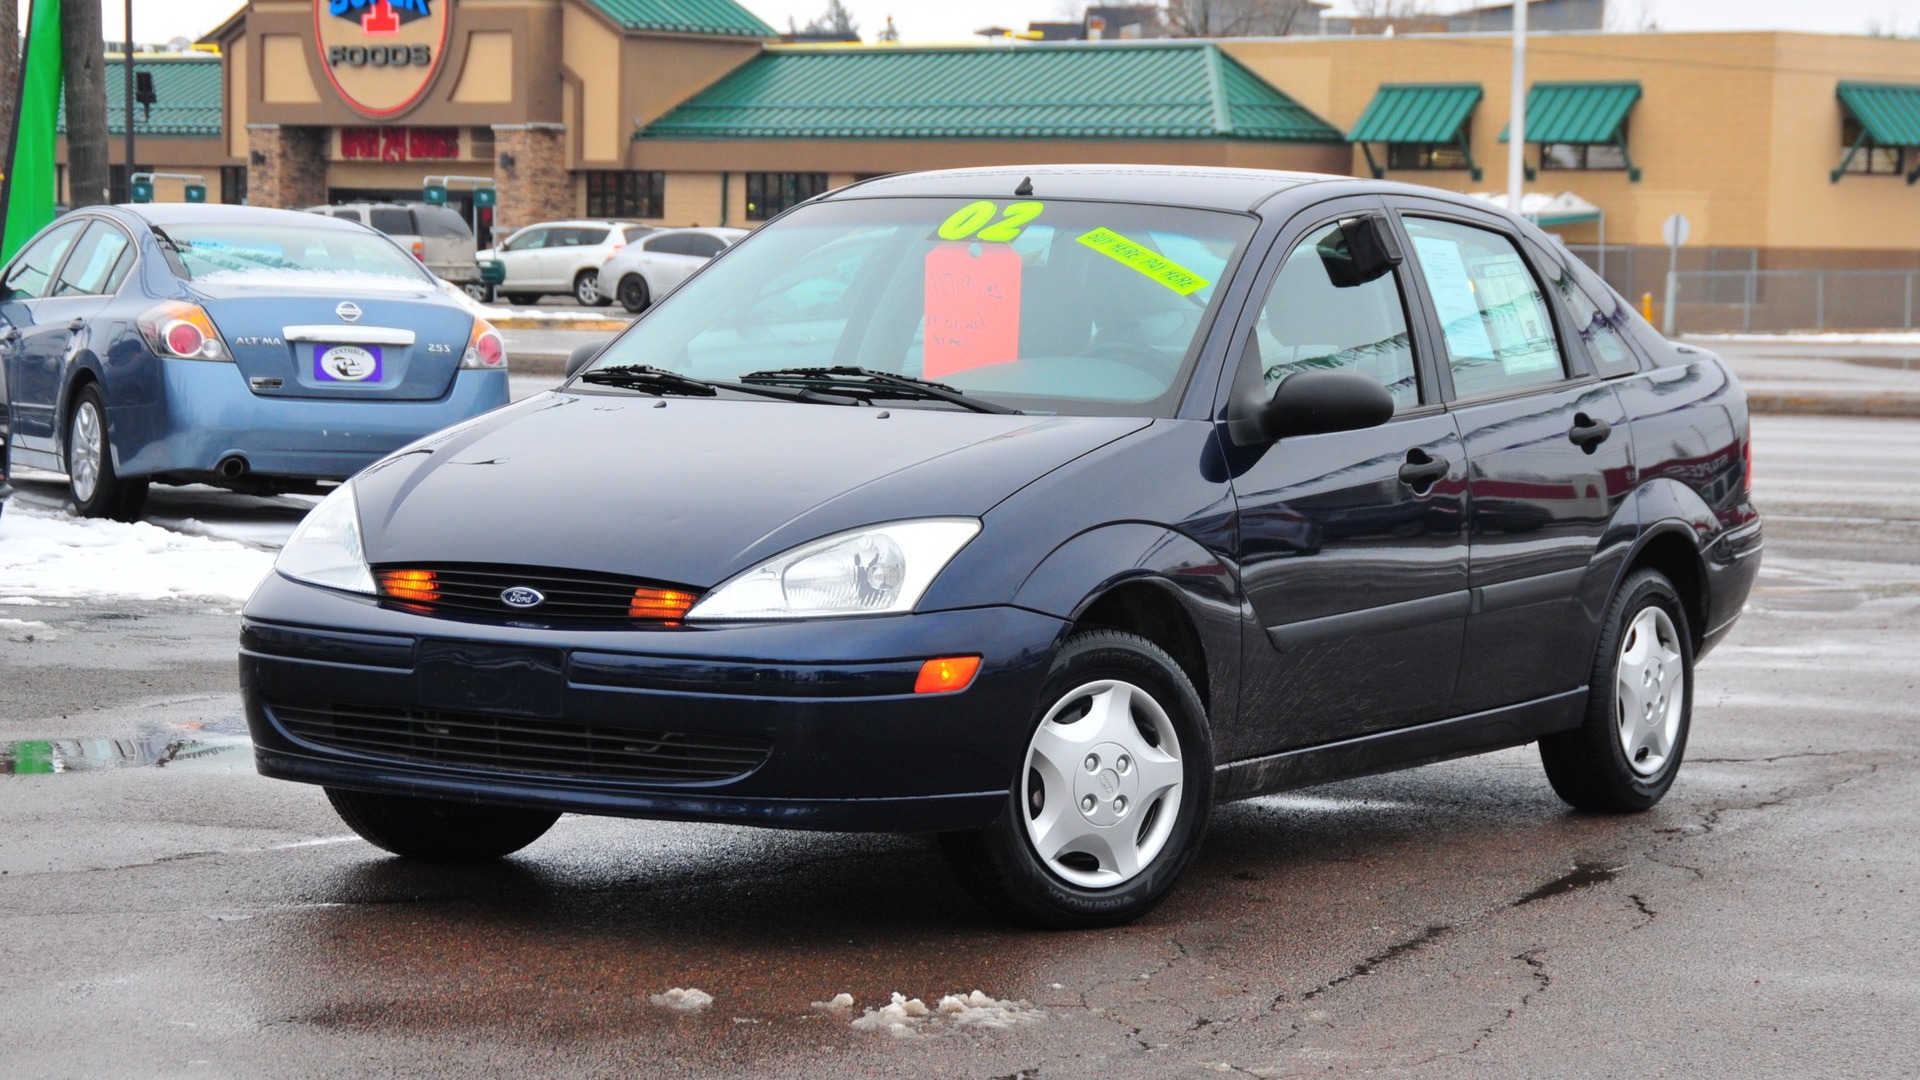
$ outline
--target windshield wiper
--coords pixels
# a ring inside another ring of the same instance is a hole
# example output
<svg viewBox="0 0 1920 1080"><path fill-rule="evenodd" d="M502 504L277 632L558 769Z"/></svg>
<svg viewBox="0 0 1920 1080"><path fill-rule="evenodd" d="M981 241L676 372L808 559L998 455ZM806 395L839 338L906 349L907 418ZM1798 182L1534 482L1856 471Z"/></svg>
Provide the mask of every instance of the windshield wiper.
<svg viewBox="0 0 1920 1080"><path fill-rule="evenodd" d="M722 389L782 400L841 405L855 404L844 395L834 397L824 396L809 389L704 380L650 365L617 365L585 371L579 377L582 382L613 386L661 395L674 394L684 396L713 397Z"/></svg>
<svg viewBox="0 0 1920 1080"><path fill-rule="evenodd" d="M963 392L946 385L913 377L856 366L834 366L830 367L801 367L754 372L741 376L742 383L781 384L808 387L832 387L829 392L859 396L865 400L886 399L936 400L981 413L1019 415L1020 410L996 403L966 397Z"/></svg>

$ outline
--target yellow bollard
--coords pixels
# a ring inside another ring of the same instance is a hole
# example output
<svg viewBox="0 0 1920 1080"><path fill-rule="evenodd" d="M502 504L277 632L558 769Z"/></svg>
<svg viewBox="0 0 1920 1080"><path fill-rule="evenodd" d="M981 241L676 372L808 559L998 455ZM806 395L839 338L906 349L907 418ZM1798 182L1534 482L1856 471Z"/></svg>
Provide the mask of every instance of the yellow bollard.
<svg viewBox="0 0 1920 1080"><path fill-rule="evenodd" d="M1653 305L1653 294L1649 291L1642 294L1641 310L1644 319L1650 323L1653 321L1653 316L1654 312Z"/></svg>

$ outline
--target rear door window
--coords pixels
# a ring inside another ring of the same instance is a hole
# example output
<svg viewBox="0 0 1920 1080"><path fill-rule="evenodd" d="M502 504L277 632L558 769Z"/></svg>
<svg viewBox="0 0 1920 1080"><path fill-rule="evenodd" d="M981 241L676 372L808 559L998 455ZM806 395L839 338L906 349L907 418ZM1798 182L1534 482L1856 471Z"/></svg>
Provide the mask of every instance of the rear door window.
<svg viewBox="0 0 1920 1080"><path fill-rule="evenodd" d="M544 228L537 228L520 233L509 239L502 247L502 251L517 252L536 250L545 247L551 230Z"/></svg>
<svg viewBox="0 0 1920 1080"><path fill-rule="evenodd" d="M719 239L706 234L685 234L686 253L697 257L710 258L717 254L724 249L724 243Z"/></svg>
<svg viewBox="0 0 1920 1080"><path fill-rule="evenodd" d="M62 270L52 295L57 296L105 294L118 284L115 274L130 246L128 237L117 228L102 221L94 221L88 227Z"/></svg>
<svg viewBox="0 0 1920 1080"><path fill-rule="evenodd" d="M6 299L19 300L38 298L47 294L54 273L80 233L85 221L75 220L58 226L28 247L8 272L4 284L7 291Z"/></svg>
<svg viewBox="0 0 1920 1080"><path fill-rule="evenodd" d="M389 208L375 207L370 209L370 223L374 229L390 236L399 235L419 235L412 212L405 208Z"/></svg>
<svg viewBox="0 0 1920 1080"><path fill-rule="evenodd" d="M647 226L627 226L623 231L625 242L634 243L655 230Z"/></svg>
<svg viewBox="0 0 1920 1080"><path fill-rule="evenodd" d="M1565 379L1566 371L1548 303L1527 263L1511 240L1498 232L1450 221L1410 217L1404 220L1422 276L1440 322L1456 398L1468 398L1508 392Z"/></svg>
<svg viewBox="0 0 1920 1080"><path fill-rule="evenodd" d="M644 244L645 250L655 253L681 255L685 256L694 254L688 242L690 234L670 233L649 239Z"/></svg>

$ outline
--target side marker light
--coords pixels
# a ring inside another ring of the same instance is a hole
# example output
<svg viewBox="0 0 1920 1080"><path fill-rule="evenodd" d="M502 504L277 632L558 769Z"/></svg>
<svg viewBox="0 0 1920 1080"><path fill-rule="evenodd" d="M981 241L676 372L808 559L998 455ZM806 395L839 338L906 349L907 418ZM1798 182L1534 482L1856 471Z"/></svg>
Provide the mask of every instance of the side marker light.
<svg viewBox="0 0 1920 1080"><path fill-rule="evenodd" d="M962 690L969 686L977 673L981 660L980 656L956 656L930 659L924 662L916 680L914 690L915 694L946 693Z"/></svg>

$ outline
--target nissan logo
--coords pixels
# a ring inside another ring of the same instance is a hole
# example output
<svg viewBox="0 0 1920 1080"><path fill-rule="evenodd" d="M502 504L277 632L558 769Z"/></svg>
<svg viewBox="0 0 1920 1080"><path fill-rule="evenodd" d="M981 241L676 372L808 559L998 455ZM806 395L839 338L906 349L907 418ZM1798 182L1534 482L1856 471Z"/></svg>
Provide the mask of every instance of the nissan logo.
<svg viewBox="0 0 1920 1080"><path fill-rule="evenodd" d="M362 317L362 309L356 304L350 301L345 301L338 305L335 310L336 315L344 321L350 323L356 322Z"/></svg>
<svg viewBox="0 0 1920 1080"><path fill-rule="evenodd" d="M504 591L500 595L502 602L511 607L523 609L532 608L542 604L546 598L541 592L533 588L523 586L510 588Z"/></svg>

